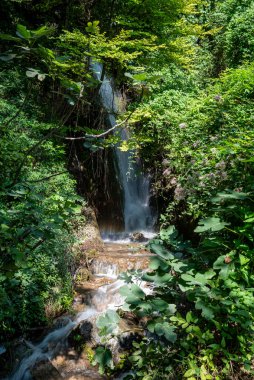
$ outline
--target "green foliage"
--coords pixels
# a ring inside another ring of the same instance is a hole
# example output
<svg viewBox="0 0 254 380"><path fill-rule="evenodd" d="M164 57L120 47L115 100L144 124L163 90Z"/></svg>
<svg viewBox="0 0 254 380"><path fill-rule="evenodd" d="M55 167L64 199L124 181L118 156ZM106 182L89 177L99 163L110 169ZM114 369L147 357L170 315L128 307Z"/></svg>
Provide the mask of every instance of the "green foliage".
<svg viewBox="0 0 254 380"><path fill-rule="evenodd" d="M253 1L207 1L197 5L197 18L205 31L199 38L195 66L188 71L175 65L168 66L157 68L151 64L145 76L140 78L147 86L146 96L133 113L130 120L132 135L129 146L135 146L155 178L153 189L161 198L165 208L161 219L162 227L159 237L149 244L151 251L157 255L150 259L150 271L146 273L128 273L120 277L128 283L120 290L126 301L123 309L133 313L145 323L146 336L141 343L135 342L130 360L134 374L127 377L138 379L226 379L236 377L253 376L252 364L254 355L253 336L254 329L253 264L254 235L253 224L253 183L254 177L253 154L253 67ZM146 295L137 284L137 278L150 284L154 293ZM136 86L135 78L137 71L126 75Z"/></svg>
<svg viewBox="0 0 254 380"><path fill-rule="evenodd" d="M253 167L252 150L253 132L252 128L253 88L253 63L249 63L235 70L229 70L213 85L206 88L206 94L200 89L200 96L196 95L197 88L192 92L169 89L156 94L157 88L151 97L135 111L132 117L132 122L138 126L135 130L137 147L144 158L147 158L147 166L155 166L149 159L152 155L157 165L156 170L160 169L160 175L153 187L164 196L170 196L170 201L164 219L179 226L184 220L192 218L194 229L195 220L201 217L206 218L212 198L219 192L231 190L231 194L242 193L247 193L253 189Z"/></svg>
<svg viewBox="0 0 254 380"><path fill-rule="evenodd" d="M113 367L112 355L109 349L106 348L101 346L101 347L96 348L94 358L93 364L95 365L98 364L99 366L99 373L101 374L105 373L106 370Z"/></svg>
<svg viewBox="0 0 254 380"><path fill-rule="evenodd" d="M253 339L254 327L253 293L254 279L252 271L253 265L253 212L248 211L248 200L238 200L238 209L242 210L239 220L233 222L231 204L236 201L229 198L224 205L217 210L218 215L231 216L231 228L223 229L223 223L217 228L219 218L211 217L206 228L199 231L202 238L198 246L193 246L188 241L180 254L174 241L181 239L174 228L162 231L159 238L148 244L156 256L151 259L151 272L141 275L140 279L152 283L153 294L147 295L136 285L132 284L121 289L121 293L125 298L126 304L123 308L133 312L140 317L146 317L146 329L151 333L140 343L134 343L132 355L130 359L134 373L130 378L141 379L175 378L204 379L226 379L234 371L238 371L242 367L252 375L251 364L254 353Z"/></svg>
<svg viewBox="0 0 254 380"><path fill-rule="evenodd" d="M10 102L12 91L18 87L22 91L23 82L17 73L9 72L9 79L2 72L1 101L1 137L0 148L1 152L0 225L1 254L0 265L1 296L0 301L1 307L0 320L1 340L20 332L43 323L70 307L72 300L72 286L70 270L73 266L74 259L70 249L74 241L71 224L71 219L78 217L81 201L75 192L75 182L67 173L64 161L65 153L63 145L56 141L42 139L52 125L38 121L38 111L30 100L29 114L21 111L15 123L5 127L6 116L17 114L18 109ZM38 149L30 149L37 145Z"/></svg>

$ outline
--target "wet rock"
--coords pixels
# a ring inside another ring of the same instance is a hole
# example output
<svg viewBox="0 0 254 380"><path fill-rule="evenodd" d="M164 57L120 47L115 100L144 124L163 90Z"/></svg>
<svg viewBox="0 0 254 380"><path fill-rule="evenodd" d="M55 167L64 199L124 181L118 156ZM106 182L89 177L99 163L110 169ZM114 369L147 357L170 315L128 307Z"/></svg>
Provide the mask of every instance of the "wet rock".
<svg viewBox="0 0 254 380"><path fill-rule="evenodd" d="M61 375L64 380L99 380L106 378L98 374L98 368L93 367L90 363L89 358L89 354L91 355L92 350L87 348L87 344L84 349L80 352L69 348L65 353L58 356L51 361L55 367Z"/></svg>
<svg viewBox="0 0 254 380"><path fill-rule="evenodd" d="M38 362L37 361L31 370L30 369L33 380L59 380L63 379L63 378L59 372L52 363L49 359L45 359Z"/></svg>
<svg viewBox="0 0 254 380"><path fill-rule="evenodd" d="M66 326L70 321L70 317L66 316L62 316L60 317L55 319L52 324L52 328L50 330L52 331L58 329L59 329Z"/></svg>
<svg viewBox="0 0 254 380"><path fill-rule="evenodd" d="M87 260L89 255L93 255L99 250L103 249L104 244L101 237L98 225L94 211L90 208L83 208L81 212L81 218L73 222L73 230L75 231L75 235L79 243L74 244L72 248L73 252L76 257L78 261L83 262L87 265Z"/></svg>
<svg viewBox="0 0 254 380"><path fill-rule="evenodd" d="M83 350L85 344L98 342L99 338L98 337L98 333L96 325L96 318L90 317L92 318L86 319L88 320L83 321L76 326L74 330L72 330L68 338L68 341L69 345L79 352Z"/></svg>
<svg viewBox="0 0 254 380"><path fill-rule="evenodd" d="M144 242L149 240L146 238L145 237L141 232L135 232L131 234L130 233L130 237L131 241L136 242Z"/></svg>

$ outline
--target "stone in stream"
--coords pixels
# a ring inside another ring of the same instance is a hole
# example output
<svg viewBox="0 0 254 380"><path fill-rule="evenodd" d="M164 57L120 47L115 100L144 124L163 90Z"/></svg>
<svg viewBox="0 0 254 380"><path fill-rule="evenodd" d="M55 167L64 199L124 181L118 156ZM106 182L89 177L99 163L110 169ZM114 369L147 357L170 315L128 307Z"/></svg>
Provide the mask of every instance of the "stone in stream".
<svg viewBox="0 0 254 380"><path fill-rule="evenodd" d="M139 232L135 232L131 234L130 235L130 240L134 242L147 242L149 239L146 238L143 233Z"/></svg>

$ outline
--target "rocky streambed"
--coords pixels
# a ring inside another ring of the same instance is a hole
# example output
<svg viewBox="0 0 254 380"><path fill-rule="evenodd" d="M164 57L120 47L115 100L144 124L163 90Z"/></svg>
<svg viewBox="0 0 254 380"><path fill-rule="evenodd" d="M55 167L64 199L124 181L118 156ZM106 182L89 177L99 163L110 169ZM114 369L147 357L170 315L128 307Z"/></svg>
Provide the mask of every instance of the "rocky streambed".
<svg viewBox="0 0 254 380"><path fill-rule="evenodd" d="M143 270L147 268L150 254L141 243L118 244L97 242L97 250L86 242L83 248L87 253L84 265L80 267L76 274L75 285L75 297L73 307L74 312L72 316L63 316L55 321L53 329L44 336L39 343L26 342L27 348L26 352L16 365L12 374L6 380L49 380L60 379L71 380L106 379L99 374L97 368L91 365L93 351L101 342L96 323L98 316L111 309L116 310L123 304L123 300L119 293L119 289L125 283L117 278L120 273L129 270ZM140 332L137 322L131 313L127 313L120 324L115 338L107 343L113 352L115 363L119 362L122 354L131 347L132 342Z"/></svg>

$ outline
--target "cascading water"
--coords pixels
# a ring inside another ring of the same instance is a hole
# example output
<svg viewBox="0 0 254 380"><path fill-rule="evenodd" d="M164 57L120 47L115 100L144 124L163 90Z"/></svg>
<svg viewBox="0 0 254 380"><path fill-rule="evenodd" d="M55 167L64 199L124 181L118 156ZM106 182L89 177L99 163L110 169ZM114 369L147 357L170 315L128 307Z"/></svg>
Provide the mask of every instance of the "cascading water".
<svg viewBox="0 0 254 380"><path fill-rule="evenodd" d="M155 219L149 204L150 198L150 183L149 178L142 173L139 163L135 159L134 151L121 151L118 144L115 149L118 168L118 179L123 192L124 207L123 208L125 231L121 234L113 234L108 231L102 231L102 236L106 241L122 239L128 237L130 232L142 232L143 235L148 238L153 236L153 227ZM114 89L112 81L105 74L103 79L102 74L103 68L101 64L97 63L92 63L92 69L98 80L102 80L100 91L100 95L103 106L107 110L109 122L112 128L116 125L116 115L122 111L122 97L120 93ZM129 137L127 129L115 129L114 134L119 134L122 141L127 141Z"/></svg>

